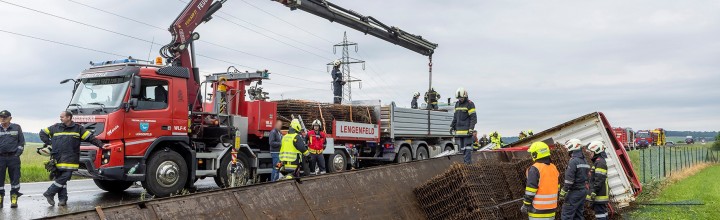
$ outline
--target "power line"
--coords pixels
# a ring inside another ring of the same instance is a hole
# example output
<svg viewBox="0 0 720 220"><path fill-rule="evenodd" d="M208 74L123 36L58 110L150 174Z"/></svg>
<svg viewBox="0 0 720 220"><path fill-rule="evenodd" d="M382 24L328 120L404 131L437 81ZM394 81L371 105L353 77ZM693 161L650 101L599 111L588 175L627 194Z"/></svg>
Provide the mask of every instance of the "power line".
<svg viewBox="0 0 720 220"><path fill-rule="evenodd" d="M250 69L257 69L259 68L254 68L252 67L234 63L229 61L223 60L218 58L210 57L205 55L199 54L197 54L197 56L220 62L222 62L236 66L239 66L244 67ZM323 82L310 80L292 76L290 75L274 72L271 73L299 80L316 83L321 84L325 84L328 82Z"/></svg>
<svg viewBox="0 0 720 220"><path fill-rule="evenodd" d="M382 75L376 72L372 65L368 65L369 69L379 78L382 79ZM402 97L396 90L388 89L389 90L396 95L400 97ZM387 87L392 87L388 84L387 84L385 80L379 80ZM358 56L362 59L364 60L366 59L362 56L361 52L357 52ZM378 82L374 80L374 77L370 77L372 81L377 83ZM366 71L362 71L365 72L367 75L367 72Z"/></svg>
<svg viewBox="0 0 720 220"><path fill-rule="evenodd" d="M95 10L103 12L109 14L126 19L138 23L154 28L161 30L167 31L168 30L158 26L157 26L141 21L128 17L118 14L108 11L92 6L82 3L78 2L74 0L67 0L73 3L81 5Z"/></svg>
<svg viewBox="0 0 720 220"><path fill-rule="evenodd" d="M333 41L329 40L328 39L317 35L304 29L297 26L273 14L264 10L263 9L248 2L244 0L241 0L245 3L256 9L281 21L299 30L314 36L318 38L326 41L330 43L333 43Z"/></svg>
<svg viewBox="0 0 720 220"><path fill-rule="evenodd" d="M86 50L96 52L102 53L115 56L122 57L128 57L128 56L100 50L95 49L76 45L71 44L67 43L50 40L42 38L14 32L4 30L0 29L0 32L4 32L6 33L33 39L48 42L57 44Z"/></svg>
<svg viewBox="0 0 720 220"><path fill-rule="evenodd" d="M79 24L97 29L112 33L130 38L149 43L159 45L161 45L148 40L129 35L111 30L96 26L78 21L70 19L60 16L46 12L19 5L2 0L0 0L0 2L28 10L38 13L43 14L60 19Z"/></svg>

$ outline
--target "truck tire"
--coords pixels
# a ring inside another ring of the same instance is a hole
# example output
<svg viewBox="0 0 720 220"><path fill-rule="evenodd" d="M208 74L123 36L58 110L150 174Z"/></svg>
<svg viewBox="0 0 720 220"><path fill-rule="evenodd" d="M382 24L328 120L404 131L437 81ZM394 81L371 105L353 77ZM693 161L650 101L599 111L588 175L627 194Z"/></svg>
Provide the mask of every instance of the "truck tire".
<svg viewBox="0 0 720 220"><path fill-rule="evenodd" d="M222 159L220 163L220 167L217 171L217 176L213 177L216 184L221 188L225 188L230 186L232 164L231 165L232 155L228 152ZM237 173L235 181L238 186L245 185L249 179L249 159L244 153L238 152L237 157Z"/></svg>
<svg viewBox="0 0 720 220"><path fill-rule="evenodd" d="M426 147L420 147L417 149L417 153L416 160L424 160L429 158L428 153L428 151Z"/></svg>
<svg viewBox="0 0 720 220"><path fill-rule="evenodd" d="M407 147L402 147L398 152L397 157L396 159L397 163L403 163L412 161L412 155L410 149Z"/></svg>
<svg viewBox="0 0 720 220"><path fill-rule="evenodd" d="M180 192L184 187L188 179L188 167L183 157L177 152L170 150L161 150L152 154L148 160L146 176L146 180L142 182L143 187L147 190L148 193L157 197L166 197Z"/></svg>
<svg viewBox="0 0 720 220"><path fill-rule="evenodd" d="M444 151L451 151L455 149L451 146L445 146Z"/></svg>
<svg viewBox="0 0 720 220"><path fill-rule="evenodd" d="M347 158L344 152L340 150L335 150L333 154L326 160L326 167L328 172L330 173L341 172L346 170L347 166Z"/></svg>
<svg viewBox="0 0 720 220"><path fill-rule="evenodd" d="M130 181L110 180L105 180L93 179L94 183L101 189L108 192L115 193L119 193L124 191L133 185L134 182Z"/></svg>

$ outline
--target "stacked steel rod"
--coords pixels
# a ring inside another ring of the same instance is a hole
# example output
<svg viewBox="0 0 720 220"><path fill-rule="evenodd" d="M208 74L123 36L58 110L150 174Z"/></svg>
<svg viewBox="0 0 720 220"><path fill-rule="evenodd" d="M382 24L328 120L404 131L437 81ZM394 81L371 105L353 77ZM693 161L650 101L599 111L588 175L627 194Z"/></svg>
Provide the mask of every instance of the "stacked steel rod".
<svg viewBox="0 0 720 220"><path fill-rule="evenodd" d="M514 158L507 162L500 162L496 160L482 160L471 165L453 164L448 171L433 178L414 190L417 199L420 206L425 212L428 219L434 220L457 219L503 219L507 220L522 219L527 219L527 215L520 213L521 201L514 201L523 197L525 189L526 171L534 162L529 158ZM559 183L563 183L565 170L569 161L569 155L566 149L562 147L558 147L551 150L551 161L559 169ZM585 219L594 219L594 213L590 205L586 204ZM556 219L560 219L561 213L562 201L559 200ZM614 215L614 219L618 219L620 215Z"/></svg>
<svg viewBox="0 0 720 220"><path fill-rule="evenodd" d="M332 124L333 120L340 121L363 123L370 123L375 124L377 120L374 107L370 106L346 105L324 103L302 100L280 100L274 101L277 105L278 118L285 121L284 128L287 128L292 117L292 115L301 116L306 126L310 126L315 119L319 119L324 124L326 132L330 134L333 132Z"/></svg>

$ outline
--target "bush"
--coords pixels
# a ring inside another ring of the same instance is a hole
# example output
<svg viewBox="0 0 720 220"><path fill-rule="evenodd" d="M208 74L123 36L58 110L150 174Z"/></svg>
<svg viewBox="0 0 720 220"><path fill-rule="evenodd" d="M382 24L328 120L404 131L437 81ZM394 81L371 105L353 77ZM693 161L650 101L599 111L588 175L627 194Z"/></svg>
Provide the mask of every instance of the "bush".
<svg viewBox="0 0 720 220"><path fill-rule="evenodd" d="M720 150L720 133L718 133L718 134L715 138L714 142L713 143L713 147L711 147L715 150Z"/></svg>

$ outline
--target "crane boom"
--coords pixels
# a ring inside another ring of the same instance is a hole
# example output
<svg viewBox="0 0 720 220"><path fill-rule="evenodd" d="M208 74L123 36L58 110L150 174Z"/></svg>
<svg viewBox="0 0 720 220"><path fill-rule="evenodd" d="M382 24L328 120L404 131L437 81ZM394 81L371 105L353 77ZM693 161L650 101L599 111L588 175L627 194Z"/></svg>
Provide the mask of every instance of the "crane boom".
<svg viewBox="0 0 720 220"><path fill-rule="evenodd" d="M438 45L422 38L422 36L411 34L397 27L392 26L388 26L374 18L370 16L365 16L357 12L347 9L341 7L325 0L273 0L283 4L292 10L299 9L315 15L329 20L332 22L336 22L364 33L371 35L389 42L406 48L426 56L431 56Z"/></svg>

